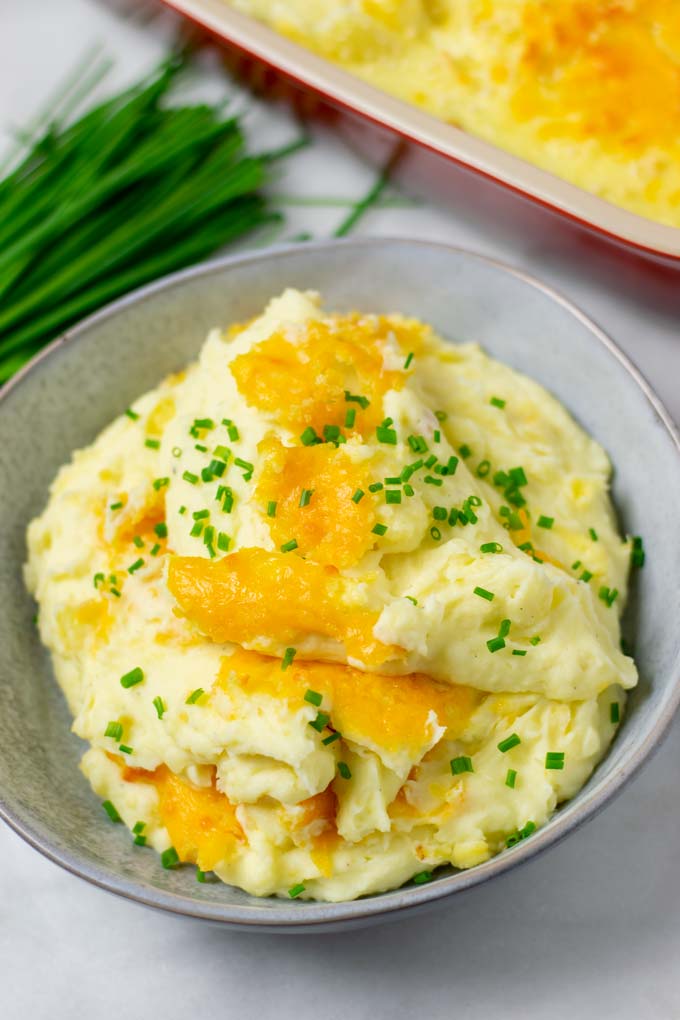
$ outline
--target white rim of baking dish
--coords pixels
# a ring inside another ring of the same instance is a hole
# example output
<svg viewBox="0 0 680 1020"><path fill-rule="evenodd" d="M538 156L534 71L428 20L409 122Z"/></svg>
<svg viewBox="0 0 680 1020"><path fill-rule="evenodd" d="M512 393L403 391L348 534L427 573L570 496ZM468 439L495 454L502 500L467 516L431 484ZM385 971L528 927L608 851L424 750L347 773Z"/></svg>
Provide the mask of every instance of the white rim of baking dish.
<svg viewBox="0 0 680 1020"><path fill-rule="evenodd" d="M659 747L680 702L680 652L673 667L673 675L655 720L646 736L613 773L560 809L546 825L527 839L473 868L436 877L431 884L407 886L355 900L334 903L315 901L267 902L267 907L226 904L193 899L189 896L142 885L118 875L110 869L85 861L76 853L55 848L50 839L33 821L29 807L9 807L0 792L0 816L19 836L48 859L98 887L141 904L191 918L220 923L225 927L266 932L299 933L355 926L375 917L385 922L428 907L516 868L564 839L597 814L641 768ZM560 305L591 333L593 341L603 346L637 384L680 455L680 431L640 371L604 331L567 298L527 273L487 256L445 243L399 237L382 237L335 240L305 243L304 249L322 253L337 247L385 248L398 243L447 250L508 273ZM87 318L49 344L0 390L0 402L17 389L34 369L55 356L64 347L86 338L89 330L148 297L195 278L220 273L238 265L284 258L301 250L298 244L285 244L259 252L222 257L170 275L130 293Z"/></svg>
<svg viewBox="0 0 680 1020"><path fill-rule="evenodd" d="M261 23L230 8L225 0L161 0L164 4L245 53L262 61L299 85L310 88L336 106L361 115L365 119L455 163L618 244L663 261L680 261L680 228L662 224L624 209L423 111L378 89L282 36Z"/></svg>

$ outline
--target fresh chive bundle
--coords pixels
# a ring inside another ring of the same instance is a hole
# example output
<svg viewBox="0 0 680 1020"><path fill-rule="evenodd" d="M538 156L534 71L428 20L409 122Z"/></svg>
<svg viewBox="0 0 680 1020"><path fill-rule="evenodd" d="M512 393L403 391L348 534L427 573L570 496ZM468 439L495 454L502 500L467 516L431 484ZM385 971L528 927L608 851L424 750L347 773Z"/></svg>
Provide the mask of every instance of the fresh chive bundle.
<svg viewBox="0 0 680 1020"><path fill-rule="evenodd" d="M279 215L270 211L259 190L266 180L268 165L277 154L248 156L238 118L224 113L222 107L205 105L169 106L168 95L186 60L179 55L167 59L153 75L90 110L70 124L52 123L33 144L25 158L0 181L0 383L4 381L50 339L103 304L162 275L205 258L220 247Z"/></svg>

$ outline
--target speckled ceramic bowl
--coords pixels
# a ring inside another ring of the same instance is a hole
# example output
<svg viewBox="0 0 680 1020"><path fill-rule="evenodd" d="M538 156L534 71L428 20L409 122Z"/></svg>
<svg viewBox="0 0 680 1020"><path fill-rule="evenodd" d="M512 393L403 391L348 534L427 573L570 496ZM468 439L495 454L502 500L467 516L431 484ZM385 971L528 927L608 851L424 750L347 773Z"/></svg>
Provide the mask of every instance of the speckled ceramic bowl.
<svg viewBox="0 0 680 1020"><path fill-rule="evenodd" d="M667 727L680 697L680 646L677 635L680 600L676 574L680 556L677 509L680 504L680 442L669 417L637 371L606 336L573 306L535 281L490 260L441 245L412 241L379 239L314 244L221 260L168 278L114 304L71 331L40 355L3 393L0 402L0 697L0 814L25 839L52 860L101 887L150 906L250 930L305 931L374 922L441 901L520 864L555 843L601 808L652 753ZM127 830L109 823L77 766L84 745L70 733L69 715L31 621L35 609L22 584L26 524L45 503L49 484L59 466L138 396L195 356L210 326L251 318L272 295L287 286L319 289L330 309L406 313L430 321L441 334L460 341L479 341L493 355L544 383L607 449L615 466L614 495L624 531L644 535L648 562L636 578L624 629L635 648L642 681L631 696L627 716L611 751L584 789L534 836L471 871L441 871L430 885L407 887L348 903L330 904L255 898L223 884L196 884L193 868L164 872L155 854L135 851Z"/></svg>

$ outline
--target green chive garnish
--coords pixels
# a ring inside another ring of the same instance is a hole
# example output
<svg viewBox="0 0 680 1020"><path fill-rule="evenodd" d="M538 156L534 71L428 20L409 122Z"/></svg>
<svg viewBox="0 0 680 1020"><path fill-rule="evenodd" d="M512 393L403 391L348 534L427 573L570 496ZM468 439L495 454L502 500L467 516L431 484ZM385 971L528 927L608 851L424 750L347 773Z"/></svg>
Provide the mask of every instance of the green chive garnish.
<svg viewBox="0 0 680 1020"><path fill-rule="evenodd" d="M414 356L414 352L409 352L403 366L404 370L408 370L412 362Z"/></svg>
<svg viewBox="0 0 680 1020"><path fill-rule="evenodd" d="M297 540L293 539L280 546L280 551L286 553L294 550L298 548Z"/></svg>
<svg viewBox="0 0 680 1020"><path fill-rule="evenodd" d="M505 646L505 641L503 637L498 636L491 639L486 642L488 650L492 653L494 653L504 648Z"/></svg>
<svg viewBox="0 0 680 1020"><path fill-rule="evenodd" d="M351 394L348 390L344 390L344 397L346 402L354 402L358 404L362 409L366 409L370 405L370 400L364 396L356 395Z"/></svg>
<svg viewBox="0 0 680 1020"><path fill-rule="evenodd" d="M356 408L347 408L345 416L345 428L353 428L355 423L356 415Z"/></svg>
<svg viewBox="0 0 680 1020"><path fill-rule="evenodd" d="M303 445L308 446L316 444L321 441L317 435L313 427L309 426L304 429L304 430L300 436L300 440Z"/></svg>
<svg viewBox="0 0 680 1020"><path fill-rule="evenodd" d="M612 702L610 705L610 720L612 724L618 723L620 719L620 707L619 702Z"/></svg>
<svg viewBox="0 0 680 1020"><path fill-rule="evenodd" d="M131 574L135 573L138 570L143 567L145 561L141 558L139 558L127 568L128 573Z"/></svg>
<svg viewBox="0 0 680 1020"><path fill-rule="evenodd" d="M426 870L418 873L412 877L412 882L416 885L424 884L428 883L433 880L433 875L431 871Z"/></svg>
<svg viewBox="0 0 680 1020"><path fill-rule="evenodd" d="M386 525L380 523L376 523L372 529L372 533L380 536L384 536L388 529Z"/></svg>
<svg viewBox="0 0 680 1020"><path fill-rule="evenodd" d="M517 656L526 656L527 652L526 650L516 649L512 650L512 655Z"/></svg>
<svg viewBox="0 0 680 1020"><path fill-rule="evenodd" d="M514 733L497 744L498 750L502 753L506 753L513 748L521 743L521 739L517 733Z"/></svg>
<svg viewBox="0 0 680 1020"><path fill-rule="evenodd" d="M285 671L293 662L294 658L296 654L296 649L293 647L289 647L285 649L285 650L281 665L282 671Z"/></svg>
<svg viewBox="0 0 680 1020"><path fill-rule="evenodd" d="M153 481L153 488L158 492L161 488L169 486L170 478L166 476L158 478Z"/></svg>
<svg viewBox="0 0 680 1020"><path fill-rule="evenodd" d="M338 772L343 779L348 780L351 778L351 771L348 765L344 762L340 761L337 765Z"/></svg>
<svg viewBox="0 0 680 1020"><path fill-rule="evenodd" d="M229 535L225 533L220 531L217 537L217 546L219 550L224 552L228 551L230 545L231 539Z"/></svg>
<svg viewBox="0 0 680 1020"><path fill-rule="evenodd" d="M385 503L394 505L397 504L401 504L402 498L402 494L400 490L385 490Z"/></svg>
<svg viewBox="0 0 680 1020"><path fill-rule="evenodd" d="M589 570L584 570L581 575L579 579L584 582L588 582L592 579L593 575Z"/></svg>
<svg viewBox="0 0 680 1020"><path fill-rule="evenodd" d="M133 538L133 542L136 547L139 548L143 548L144 546L144 542L140 535L135 535Z"/></svg>
<svg viewBox="0 0 680 1020"><path fill-rule="evenodd" d="M451 773L455 775L474 772L471 758L468 756L459 756L450 760L450 765Z"/></svg>
<svg viewBox="0 0 680 1020"><path fill-rule="evenodd" d="M354 493L351 498L354 503L358 504L365 495L364 491L361 489L357 489Z"/></svg>
<svg viewBox="0 0 680 1020"><path fill-rule="evenodd" d="M514 790L517 776L517 771L513 769L508 769L505 781L505 785Z"/></svg>
<svg viewBox="0 0 680 1020"><path fill-rule="evenodd" d="M388 445L397 445L397 434L395 430L387 426L381 425L376 428L376 436L379 442Z"/></svg>
<svg viewBox="0 0 680 1020"><path fill-rule="evenodd" d="M645 561L645 552L643 546L643 539L639 536L633 536L632 541L631 562L632 566L639 568L643 568Z"/></svg>
<svg viewBox="0 0 680 1020"><path fill-rule="evenodd" d="M166 538L168 533L167 524L164 522L158 522L154 527L154 531L158 538Z"/></svg>
<svg viewBox="0 0 680 1020"><path fill-rule="evenodd" d="M124 413L127 416L132 420L135 421L139 419L140 415L131 408L127 408Z"/></svg>
<svg viewBox="0 0 680 1020"><path fill-rule="evenodd" d="M160 440L151 438L147 438L144 443L145 447L156 450L160 448Z"/></svg>
<svg viewBox="0 0 680 1020"><path fill-rule="evenodd" d="M144 671L139 667L135 667L120 678L120 683L123 688L130 688L140 683L144 680Z"/></svg>
<svg viewBox="0 0 680 1020"><path fill-rule="evenodd" d="M435 410L434 414L438 421L443 422L447 419L447 413L441 410Z"/></svg>
<svg viewBox="0 0 680 1020"><path fill-rule="evenodd" d="M115 823L119 823L122 822L122 819L112 802L109 800L105 800L107 801L102 802L102 806L111 821Z"/></svg>
<svg viewBox="0 0 680 1020"><path fill-rule="evenodd" d="M329 745L335 742L341 738L341 732L335 731L321 741L323 745Z"/></svg>
<svg viewBox="0 0 680 1020"><path fill-rule="evenodd" d="M304 700L309 703L318 708L322 704L323 696L322 694L313 690L309 689L304 693Z"/></svg>
<svg viewBox="0 0 680 1020"><path fill-rule="evenodd" d="M601 586L598 593L598 597L607 604L608 607L611 607L618 596L618 589L611 589L606 586Z"/></svg>
<svg viewBox="0 0 680 1020"><path fill-rule="evenodd" d="M167 870L174 868L180 863L180 859L176 849L172 846L161 853L161 863L163 868Z"/></svg>
<svg viewBox="0 0 680 1020"><path fill-rule="evenodd" d="M329 714L325 712L319 711L315 719L310 721L308 724L320 733L326 726L330 720Z"/></svg>
<svg viewBox="0 0 680 1020"><path fill-rule="evenodd" d="M153 700L153 704L157 713L159 719L162 719L163 715L167 709L167 707L162 697L156 696Z"/></svg>
<svg viewBox="0 0 680 1020"><path fill-rule="evenodd" d="M493 601L495 594L481 587L478 586L474 588L474 594L488 601Z"/></svg>
<svg viewBox="0 0 680 1020"><path fill-rule="evenodd" d="M467 444L463 444L463 445L459 447L459 451L460 455L463 459L468 459L472 454L472 450Z"/></svg>
<svg viewBox="0 0 680 1020"><path fill-rule="evenodd" d="M506 407L506 402L504 399L494 396L490 400L490 404L495 407L502 409Z"/></svg>
<svg viewBox="0 0 680 1020"><path fill-rule="evenodd" d="M490 543L485 543L480 546L480 551L484 553L493 553L495 554L503 552L503 548L501 544L497 542L488 542Z"/></svg>
<svg viewBox="0 0 680 1020"><path fill-rule="evenodd" d="M541 641L541 637L537 635L533 637L532 637L529 642L532 646L534 646L538 645Z"/></svg>
<svg viewBox="0 0 680 1020"><path fill-rule="evenodd" d="M120 741L123 734L123 726L120 722L112 721L107 724L104 735L113 739L117 742Z"/></svg>
<svg viewBox="0 0 680 1020"><path fill-rule="evenodd" d="M552 529L554 522L554 518L543 515L539 515L537 522L537 526L546 529Z"/></svg>
<svg viewBox="0 0 680 1020"><path fill-rule="evenodd" d="M589 528L589 534L592 540L594 541L598 541L598 537L597 533L593 527Z"/></svg>
<svg viewBox="0 0 680 1020"><path fill-rule="evenodd" d="M303 489L300 498L299 503L299 507L304 507L308 506L311 500L314 490L312 489Z"/></svg>
<svg viewBox="0 0 680 1020"><path fill-rule="evenodd" d="M120 744L118 749L122 753L130 755L133 753L133 748L127 745Z"/></svg>
<svg viewBox="0 0 680 1020"><path fill-rule="evenodd" d="M122 508L124 504L120 501L110 504L110 510L114 511Z"/></svg>
<svg viewBox="0 0 680 1020"><path fill-rule="evenodd" d="M545 765L546 770L562 770L564 767L564 752L549 752L546 754Z"/></svg>
<svg viewBox="0 0 680 1020"><path fill-rule="evenodd" d="M298 883L292 887L288 890L288 894L291 899L297 898L305 891L305 887L304 883Z"/></svg>
<svg viewBox="0 0 680 1020"><path fill-rule="evenodd" d="M198 702L205 692L203 688L199 687L192 691L186 699L184 704L192 705Z"/></svg>
<svg viewBox="0 0 680 1020"><path fill-rule="evenodd" d="M187 470L183 472L182 479L195 486L198 483L199 479L197 475Z"/></svg>
<svg viewBox="0 0 680 1020"><path fill-rule="evenodd" d="M273 519L276 515L277 505L277 501L269 501L267 505L267 516Z"/></svg>

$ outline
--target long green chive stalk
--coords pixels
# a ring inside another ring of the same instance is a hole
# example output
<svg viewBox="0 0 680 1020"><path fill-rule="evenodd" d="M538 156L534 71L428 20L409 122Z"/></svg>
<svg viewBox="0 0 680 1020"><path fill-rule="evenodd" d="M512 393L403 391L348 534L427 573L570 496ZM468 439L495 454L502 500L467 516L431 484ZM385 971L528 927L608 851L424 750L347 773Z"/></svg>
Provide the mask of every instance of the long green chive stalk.
<svg viewBox="0 0 680 1020"><path fill-rule="evenodd" d="M28 154L0 182L0 384L47 342L88 313L137 286L202 259L264 223L280 219L259 192L267 178L269 164L303 143L270 154L248 155L238 118L209 105L171 106L165 103L185 60L180 56L169 59L149 78L102 103L66 126L52 122L31 145ZM89 81L98 73L90 68Z"/></svg>

